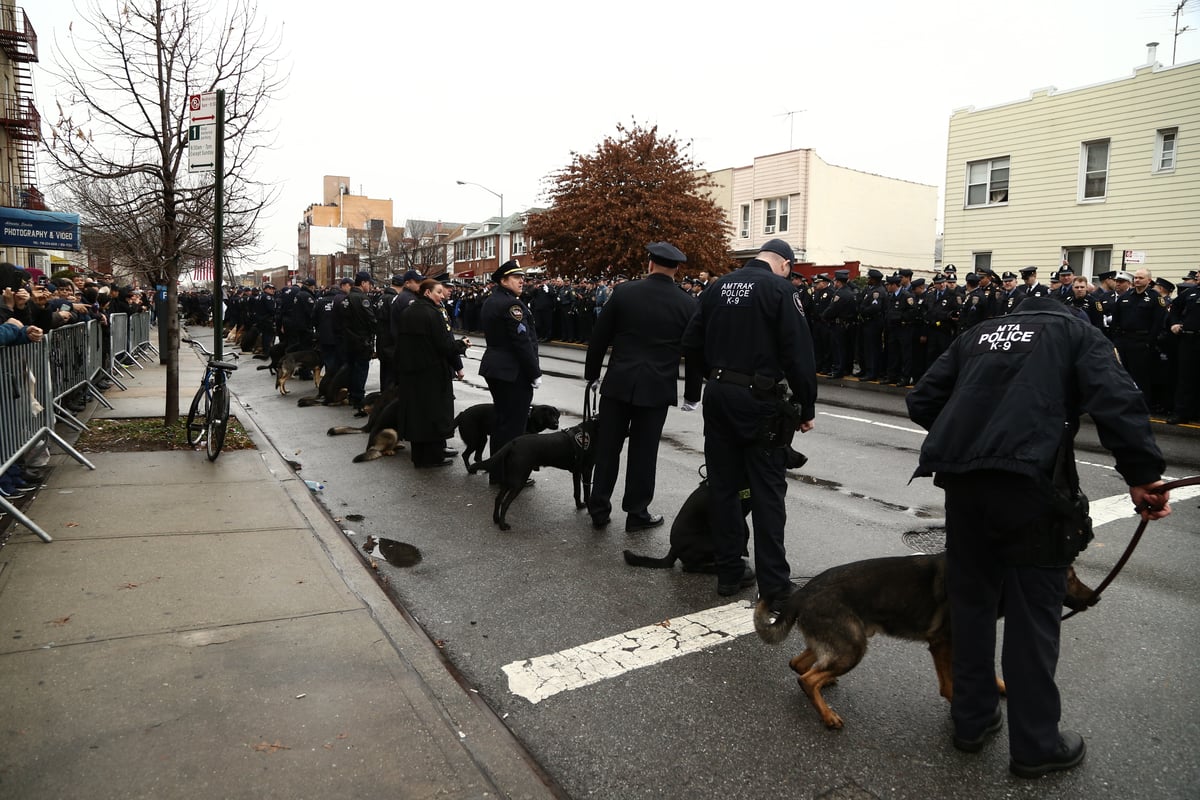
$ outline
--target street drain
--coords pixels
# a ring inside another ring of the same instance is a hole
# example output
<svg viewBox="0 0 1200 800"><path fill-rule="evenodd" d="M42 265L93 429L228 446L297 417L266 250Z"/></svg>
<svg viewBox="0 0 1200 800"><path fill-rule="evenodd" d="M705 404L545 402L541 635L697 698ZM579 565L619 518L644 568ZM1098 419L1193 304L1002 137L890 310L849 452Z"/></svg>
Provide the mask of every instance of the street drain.
<svg viewBox="0 0 1200 800"><path fill-rule="evenodd" d="M410 567L422 561L422 555L417 547L403 542L381 537L369 537L361 548L369 555L380 555L390 564L399 567Z"/></svg>

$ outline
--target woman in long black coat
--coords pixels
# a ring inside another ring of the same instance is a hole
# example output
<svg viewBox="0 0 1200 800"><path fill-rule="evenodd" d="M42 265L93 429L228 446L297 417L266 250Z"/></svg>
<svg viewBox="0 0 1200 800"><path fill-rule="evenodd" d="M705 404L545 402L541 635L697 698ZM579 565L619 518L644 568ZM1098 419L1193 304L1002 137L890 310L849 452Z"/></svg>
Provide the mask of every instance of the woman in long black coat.
<svg viewBox="0 0 1200 800"><path fill-rule="evenodd" d="M469 340L454 338L441 305L449 293L441 283L433 279L425 279L419 286L417 299L402 312L398 320L395 357L401 406L398 431L399 438L410 442L413 464L417 467L445 466L453 462L445 454L445 442L452 435L454 414L452 380L461 370L461 357L469 345Z"/></svg>

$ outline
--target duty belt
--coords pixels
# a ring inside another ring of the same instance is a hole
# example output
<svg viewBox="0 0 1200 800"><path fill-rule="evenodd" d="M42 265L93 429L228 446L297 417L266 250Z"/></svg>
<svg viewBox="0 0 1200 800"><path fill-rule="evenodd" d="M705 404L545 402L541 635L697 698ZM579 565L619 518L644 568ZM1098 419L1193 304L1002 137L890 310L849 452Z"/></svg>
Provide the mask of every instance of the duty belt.
<svg viewBox="0 0 1200 800"><path fill-rule="evenodd" d="M766 391L775 388L780 380L766 376L749 374L722 368L714 368L708 376L710 380L742 387Z"/></svg>

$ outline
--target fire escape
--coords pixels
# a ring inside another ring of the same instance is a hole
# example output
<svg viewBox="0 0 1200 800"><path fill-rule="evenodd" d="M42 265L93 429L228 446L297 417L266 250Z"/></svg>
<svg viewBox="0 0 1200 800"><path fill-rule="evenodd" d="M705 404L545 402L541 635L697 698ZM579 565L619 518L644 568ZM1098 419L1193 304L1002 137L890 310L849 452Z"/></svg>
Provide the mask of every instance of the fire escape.
<svg viewBox="0 0 1200 800"><path fill-rule="evenodd" d="M7 57L12 73L11 92L0 93L0 127L4 135L0 137L0 150L8 163L0 178L0 205L36 210L46 210L43 194L37 189L36 147L41 138L41 120L33 102L34 90L30 64L38 61L37 36L23 8L0 2L0 49Z"/></svg>

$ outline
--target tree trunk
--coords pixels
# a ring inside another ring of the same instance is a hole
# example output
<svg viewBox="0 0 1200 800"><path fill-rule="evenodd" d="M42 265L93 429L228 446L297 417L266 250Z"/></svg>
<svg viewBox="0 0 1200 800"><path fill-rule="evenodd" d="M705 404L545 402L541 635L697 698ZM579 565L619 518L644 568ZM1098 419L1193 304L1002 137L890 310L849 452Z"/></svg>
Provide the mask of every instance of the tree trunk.
<svg viewBox="0 0 1200 800"><path fill-rule="evenodd" d="M168 275L166 279L167 291L167 299L165 311L166 320L160 319L159 324L167 324L166 383L164 422L168 427L179 419L179 398L180 394L179 377L180 354L179 350L180 338L178 307L178 278Z"/></svg>

